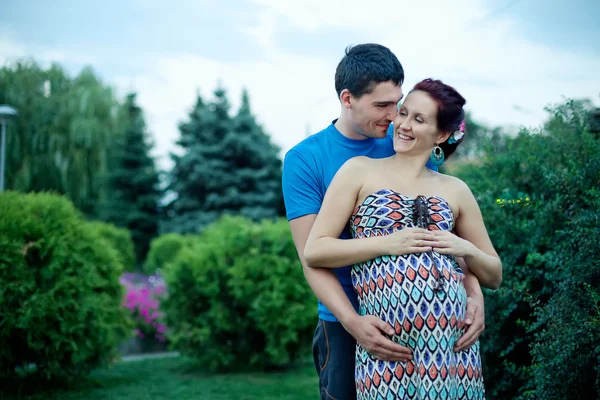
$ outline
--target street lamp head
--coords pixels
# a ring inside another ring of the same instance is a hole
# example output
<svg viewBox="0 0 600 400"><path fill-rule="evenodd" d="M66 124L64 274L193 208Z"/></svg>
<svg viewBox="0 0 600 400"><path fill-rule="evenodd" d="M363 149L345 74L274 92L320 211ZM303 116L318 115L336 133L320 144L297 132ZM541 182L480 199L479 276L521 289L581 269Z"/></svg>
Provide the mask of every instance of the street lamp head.
<svg viewBox="0 0 600 400"><path fill-rule="evenodd" d="M0 106L0 119L10 119L17 116L18 115L18 111L13 107L5 104L1 105Z"/></svg>
<svg viewBox="0 0 600 400"><path fill-rule="evenodd" d="M6 125L8 120L18 115L17 110L11 106L5 104L0 106L0 122L2 127L1 131L0 150L0 192L3 192L5 188L5 183L4 179L5 171L5 157L6 135Z"/></svg>

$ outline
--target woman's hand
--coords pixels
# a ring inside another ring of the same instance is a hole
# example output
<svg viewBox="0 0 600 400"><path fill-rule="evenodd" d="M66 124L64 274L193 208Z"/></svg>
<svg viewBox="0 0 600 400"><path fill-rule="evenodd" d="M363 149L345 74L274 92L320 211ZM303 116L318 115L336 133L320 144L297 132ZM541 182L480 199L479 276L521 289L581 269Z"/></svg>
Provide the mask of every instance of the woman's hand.
<svg viewBox="0 0 600 400"><path fill-rule="evenodd" d="M426 252L439 245L433 232L419 228L405 228L384 236L381 239L384 244L382 254L398 256L408 254Z"/></svg>
<svg viewBox="0 0 600 400"><path fill-rule="evenodd" d="M474 245L471 243L461 238L449 231L432 231L437 243L433 247L433 251L438 252L436 253L451 255L457 257L464 257L472 255L474 251Z"/></svg>

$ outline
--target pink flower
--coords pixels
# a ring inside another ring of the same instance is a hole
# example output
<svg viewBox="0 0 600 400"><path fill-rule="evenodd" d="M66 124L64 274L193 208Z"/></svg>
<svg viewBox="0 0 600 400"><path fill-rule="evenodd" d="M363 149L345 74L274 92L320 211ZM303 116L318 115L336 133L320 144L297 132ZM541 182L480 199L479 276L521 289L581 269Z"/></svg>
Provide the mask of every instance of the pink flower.
<svg viewBox="0 0 600 400"><path fill-rule="evenodd" d="M164 334L167 328L159 321L165 316L160 311L160 300L162 296L166 295L167 290L163 279L159 276L145 276L140 274L126 273L119 280L124 287L126 292L121 305L130 311L137 326L135 335L141 338L151 335L158 340L165 341Z"/></svg>

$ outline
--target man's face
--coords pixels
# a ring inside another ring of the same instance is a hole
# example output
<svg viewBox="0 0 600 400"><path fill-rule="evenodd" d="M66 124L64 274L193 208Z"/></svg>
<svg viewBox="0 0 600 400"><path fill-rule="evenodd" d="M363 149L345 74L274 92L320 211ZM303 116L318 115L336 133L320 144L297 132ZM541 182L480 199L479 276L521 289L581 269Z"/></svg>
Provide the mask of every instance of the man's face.
<svg viewBox="0 0 600 400"><path fill-rule="evenodd" d="M371 93L365 94L359 98L351 97L351 104L352 104L350 116L353 129L357 135L369 138L384 138L387 133L389 125L393 121L397 114L397 106L403 95L401 86L397 85L390 81L377 84Z"/></svg>

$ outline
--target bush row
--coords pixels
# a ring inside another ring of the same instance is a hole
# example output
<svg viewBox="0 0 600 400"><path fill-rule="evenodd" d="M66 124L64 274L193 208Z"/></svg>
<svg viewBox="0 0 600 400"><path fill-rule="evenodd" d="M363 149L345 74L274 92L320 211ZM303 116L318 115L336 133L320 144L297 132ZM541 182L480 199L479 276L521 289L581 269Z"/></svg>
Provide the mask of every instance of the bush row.
<svg viewBox="0 0 600 400"><path fill-rule="evenodd" d="M177 256L164 271L169 294L164 303L170 338L174 347L184 353L195 357L214 370L240 367L263 368L286 365L308 354L315 320L314 296L305 282L301 267L286 220L255 223L240 217L223 217L181 249Z"/></svg>
<svg viewBox="0 0 600 400"><path fill-rule="evenodd" d="M22 194L14 192L3 192L0 198L0 378L11 379L20 376L35 375L44 380L70 378L87 372L96 367L107 364L114 357L118 345L127 334L128 324L126 312L121 306L124 290L118 279L123 271L123 254L116 250L105 235L112 228L88 223L66 198L49 194Z"/></svg>

